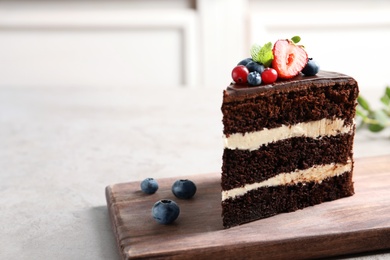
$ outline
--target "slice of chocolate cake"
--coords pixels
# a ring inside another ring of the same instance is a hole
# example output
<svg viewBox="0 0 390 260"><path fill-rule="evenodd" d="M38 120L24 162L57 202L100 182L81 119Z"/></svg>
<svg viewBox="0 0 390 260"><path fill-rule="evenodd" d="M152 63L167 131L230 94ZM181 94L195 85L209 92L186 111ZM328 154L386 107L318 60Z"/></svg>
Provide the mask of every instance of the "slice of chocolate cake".
<svg viewBox="0 0 390 260"><path fill-rule="evenodd" d="M224 132L224 147L222 173L222 208L223 224L226 228L285 212L290 212L325 202L353 195L354 191L352 179L353 165L353 144L355 129L354 118L358 87L357 83L353 78L339 73L320 71L316 76L305 76L301 74L290 79L279 80L272 84L253 86L232 83L224 92L222 107Z"/></svg>

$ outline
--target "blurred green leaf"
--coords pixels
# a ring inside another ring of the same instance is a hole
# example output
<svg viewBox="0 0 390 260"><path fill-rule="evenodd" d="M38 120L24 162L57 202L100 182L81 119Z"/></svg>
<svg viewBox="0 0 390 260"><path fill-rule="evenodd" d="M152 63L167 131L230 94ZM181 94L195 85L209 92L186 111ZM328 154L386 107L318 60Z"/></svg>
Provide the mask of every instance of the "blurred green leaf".
<svg viewBox="0 0 390 260"><path fill-rule="evenodd" d="M357 108L356 111L356 115L360 116L361 118L362 116L363 121L366 117L367 119L367 116L364 112Z"/></svg>
<svg viewBox="0 0 390 260"><path fill-rule="evenodd" d="M387 85L385 92L388 98L390 99L390 87L388 86Z"/></svg>
<svg viewBox="0 0 390 260"><path fill-rule="evenodd" d="M387 114L382 110L378 110L374 111L374 119L378 121L378 124L384 127L386 127L388 120Z"/></svg>
<svg viewBox="0 0 390 260"><path fill-rule="evenodd" d="M385 127L381 125L377 124L368 124L368 129L372 132L378 132L382 131Z"/></svg>
<svg viewBox="0 0 390 260"><path fill-rule="evenodd" d="M371 111L370 105L369 105L368 101L361 96L359 96L357 100L359 105L365 110L367 111Z"/></svg>
<svg viewBox="0 0 390 260"><path fill-rule="evenodd" d="M385 95L381 97L380 100L384 105L388 106L390 103L390 97L389 97L386 95Z"/></svg>
<svg viewBox="0 0 390 260"><path fill-rule="evenodd" d="M384 95L380 99L381 103L385 106L380 109L376 110L372 110L368 101L363 97L359 96L357 100L359 105L356 108L356 116L361 119L359 128L366 126L371 132L379 132L386 128L390 126L390 87L387 85Z"/></svg>

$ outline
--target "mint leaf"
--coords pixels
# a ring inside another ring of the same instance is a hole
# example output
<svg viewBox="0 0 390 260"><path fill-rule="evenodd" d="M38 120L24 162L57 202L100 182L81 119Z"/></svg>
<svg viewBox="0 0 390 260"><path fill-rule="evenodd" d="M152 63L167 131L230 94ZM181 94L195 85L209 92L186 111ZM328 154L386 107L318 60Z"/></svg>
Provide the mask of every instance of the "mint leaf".
<svg viewBox="0 0 390 260"><path fill-rule="evenodd" d="M363 109L367 111L371 111L370 105L369 104L367 100L366 100L361 96L360 95L357 99L358 103Z"/></svg>
<svg viewBox="0 0 390 260"><path fill-rule="evenodd" d="M273 48L273 44L270 42L269 42L263 46L260 51L260 55L261 61L260 61L265 67L269 67L271 65L272 61L274 58L272 48Z"/></svg>
<svg viewBox="0 0 390 260"><path fill-rule="evenodd" d="M296 44L299 43L301 39L300 36L295 36L290 39Z"/></svg>
<svg viewBox="0 0 390 260"><path fill-rule="evenodd" d="M260 51L262 47L261 46L257 44L253 44L250 50L251 58L252 56L253 61L261 63L260 62Z"/></svg>
<svg viewBox="0 0 390 260"><path fill-rule="evenodd" d="M250 51L252 58L254 61L262 64L266 67L269 67L271 64L274 57L272 51L273 45L270 41L263 46L257 45L258 44L253 45Z"/></svg>

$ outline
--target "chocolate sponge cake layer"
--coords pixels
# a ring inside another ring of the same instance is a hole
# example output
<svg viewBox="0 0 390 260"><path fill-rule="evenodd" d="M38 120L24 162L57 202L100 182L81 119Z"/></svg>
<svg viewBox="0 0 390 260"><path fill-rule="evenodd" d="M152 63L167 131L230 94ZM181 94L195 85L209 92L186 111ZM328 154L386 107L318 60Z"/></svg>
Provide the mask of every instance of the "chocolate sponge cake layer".
<svg viewBox="0 0 390 260"><path fill-rule="evenodd" d="M235 150L224 149L222 171L222 190L227 190L249 184L266 180L280 173L286 173L291 172L297 169L301 170L309 168L314 165L334 163L347 163L348 159L352 158L352 149L354 136L351 134L344 134L335 136L326 136L319 138L298 137L286 139L265 145L254 151L233 149Z"/></svg>
<svg viewBox="0 0 390 260"><path fill-rule="evenodd" d="M313 182L295 185L284 185L269 187L263 187L256 190L250 191L244 195L233 199L228 199L222 202L223 225L226 228L249 222L257 219L266 218L280 213L291 212L328 201L350 196L354 194L352 178L352 172L346 172L341 175L332 177L324 180L320 183Z"/></svg>
<svg viewBox="0 0 390 260"><path fill-rule="evenodd" d="M294 80L276 83L271 86L261 86L253 88L243 88L238 85L231 85L224 92L222 108L224 130L224 134L227 135L234 133L243 133L257 131L267 128L272 128L304 122L316 121L325 118L331 119L335 117L345 119L345 124L351 124L354 117L356 103L355 101L358 95L358 88L355 80L347 76L335 73L325 72L320 72L318 76L308 77L299 76Z"/></svg>

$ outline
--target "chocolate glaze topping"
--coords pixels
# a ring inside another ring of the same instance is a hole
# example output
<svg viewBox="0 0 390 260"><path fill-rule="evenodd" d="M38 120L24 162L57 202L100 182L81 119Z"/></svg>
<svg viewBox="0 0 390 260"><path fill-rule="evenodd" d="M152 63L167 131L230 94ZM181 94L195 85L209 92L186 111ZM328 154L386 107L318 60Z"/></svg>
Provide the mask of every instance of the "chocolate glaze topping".
<svg viewBox="0 0 390 260"><path fill-rule="evenodd" d="M259 94L263 93L266 95L274 93L274 91L281 92L290 91L294 89L300 89L308 87L315 85L318 87L325 86L329 86L329 81L333 82L336 84L345 85L356 84L355 80L351 77L347 75L336 72L324 71L320 71L317 75L313 76L305 76L301 74L291 79L287 80L279 80L272 84L256 86L250 86L246 84L241 84L243 85L233 83L229 85L224 93L225 102L229 102L229 96L237 98L238 97L250 97L254 94Z"/></svg>

